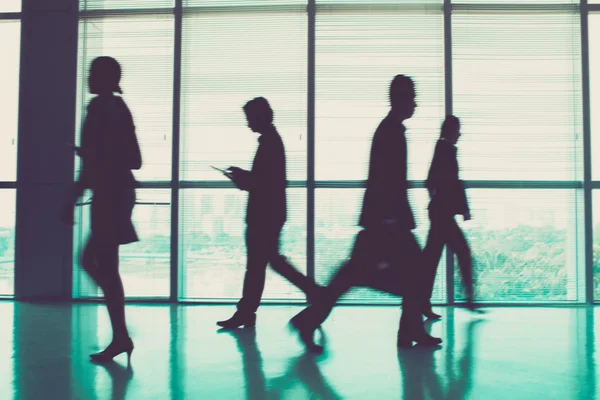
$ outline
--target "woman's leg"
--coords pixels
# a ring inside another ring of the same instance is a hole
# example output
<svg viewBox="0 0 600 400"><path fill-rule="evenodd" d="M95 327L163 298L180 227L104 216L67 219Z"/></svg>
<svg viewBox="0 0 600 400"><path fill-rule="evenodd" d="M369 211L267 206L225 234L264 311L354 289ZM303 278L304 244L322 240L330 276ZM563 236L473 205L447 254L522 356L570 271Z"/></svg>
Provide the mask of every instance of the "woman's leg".
<svg viewBox="0 0 600 400"><path fill-rule="evenodd" d="M103 287L102 280L102 275L100 270L98 264L96 256L97 254L97 250L94 238L91 235L84 248L80 257L80 265L101 289Z"/></svg>
<svg viewBox="0 0 600 400"><path fill-rule="evenodd" d="M125 299L123 286L119 271L119 249L118 244L107 244L98 249L96 257L102 277L101 279L102 283L101 287L104 293L107 308L112 326L113 334L113 342L118 342L129 338L125 317Z"/></svg>

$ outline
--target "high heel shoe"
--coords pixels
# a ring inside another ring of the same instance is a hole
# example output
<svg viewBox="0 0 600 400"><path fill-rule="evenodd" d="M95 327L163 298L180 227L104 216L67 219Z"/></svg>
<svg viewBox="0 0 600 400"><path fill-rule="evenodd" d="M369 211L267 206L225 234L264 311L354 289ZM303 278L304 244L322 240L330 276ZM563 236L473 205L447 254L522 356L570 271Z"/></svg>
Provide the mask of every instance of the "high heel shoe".
<svg viewBox="0 0 600 400"><path fill-rule="evenodd" d="M113 360L117 356L123 353L127 353L128 357L128 364L130 363L132 354L134 347L133 343L131 339L132 338L128 338L124 340L115 341L113 340L106 349L98 353L92 354L90 356L91 361L100 363L109 362Z"/></svg>
<svg viewBox="0 0 600 400"><path fill-rule="evenodd" d="M243 326L247 328L251 327L255 327L256 321L256 313L248 314L243 314L236 312L230 319L216 322L218 323L216 324L226 329L234 329Z"/></svg>

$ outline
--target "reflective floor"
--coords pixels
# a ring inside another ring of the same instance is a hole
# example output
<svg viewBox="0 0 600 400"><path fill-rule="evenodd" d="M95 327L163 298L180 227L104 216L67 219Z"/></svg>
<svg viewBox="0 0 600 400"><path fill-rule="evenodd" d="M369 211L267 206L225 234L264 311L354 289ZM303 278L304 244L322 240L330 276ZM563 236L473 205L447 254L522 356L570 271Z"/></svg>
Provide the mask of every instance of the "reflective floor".
<svg viewBox="0 0 600 400"><path fill-rule="evenodd" d="M119 356L114 364L101 366L88 363L88 354L102 348L110 340L109 323L104 307L94 304L52 305L0 302L3 327L0 331L0 399L291 399L545 399L595 399L599 368L594 328L600 325L600 311L593 308L493 308L483 317L474 317L461 309L437 308L444 318L431 326L431 332L444 338L443 348L435 351L413 349L397 352L395 342L399 310L392 307L338 307L324 326L327 353L317 357L305 354L301 345L285 327L288 320L300 307L264 306L259 311L256 331L242 330L235 333L218 333L214 321L230 316L234 306L166 305L131 305L126 308L136 348L132 358L132 367L128 370L125 355Z"/></svg>

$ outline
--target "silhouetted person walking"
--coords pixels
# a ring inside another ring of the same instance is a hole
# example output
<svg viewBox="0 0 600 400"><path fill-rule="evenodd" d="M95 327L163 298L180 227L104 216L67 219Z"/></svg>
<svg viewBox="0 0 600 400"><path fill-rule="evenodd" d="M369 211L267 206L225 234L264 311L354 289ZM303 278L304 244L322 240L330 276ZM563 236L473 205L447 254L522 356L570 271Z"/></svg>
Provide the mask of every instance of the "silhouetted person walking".
<svg viewBox="0 0 600 400"><path fill-rule="evenodd" d="M431 198L429 208L430 228L426 245L423 252L426 260L426 288L427 298L431 299L437 267L445 244L457 255L459 267L466 293L467 301L467 307L472 310L476 309L473 303L474 290L471 252L465 237L455 220L455 215L463 215L465 221L471 219L470 211L463 182L459 179L459 170L456 144L460 136L460 120L454 116L447 116L442 126L440 138L436 145L426 184ZM439 319L439 315L433 312L429 301L423 310L423 314L428 318Z"/></svg>
<svg viewBox="0 0 600 400"><path fill-rule="evenodd" d="M426 345L435 345L441 343L441 339L432 337L425 332L420 315L424 300L421 250L412 231L416 226L408 198L406 129L403 122L414 115L416 94L413 79L399 74L393 80L390 87L391 110L378 127L374 135L371 150L369 172L359 224L364 228L357 237L350 260L340 268L327 287L327 293L321 302L307 308L292 319L291 323L308 349L319 352L323 349L313 342L314 331L327 317L338 299L353 286L366 286L404 297L397 344L401 347L411 347L413 341Z"/></svg>
<svg viewBox="0 0 600 400"><path fill-rule="evenodd" d="M134 347L126 326L123 285L119 272L119 245L136 242L138 238L131 219L135 201L135 191L136 183L132 170L141 169L142 162L140 150L131 113L122 98L113 94L122 92L120 87L121 69L119 64L115 59L108 57L99 57L92 62L88 82L90 93L98 95L89 103L81 137L81 147L75 149L82 161L82 169L78 180L74 186L69 199L61 211L61 218L68 223L73 223L73 210L78 198L82 195L85 189L90 189L94 192L91 208L91 235L86 245L80 262L83 268L103 291L113 331L113 339L107 348L99 353L90 355L93 361L102 362L109 361L121 353L126 353L130 356Z"/></svg>
<svg viewBox="0 0 600 400"><path fill-rule="evenodd" d="M247 264L242 297L237 306L237 311L230 319L216 323L224 328L236 328L242 326L254 326L256 318L255 313L259 306L264 287L267 264L305 293L310 301L316 296L319 288L312 280L303 275L291 265L279 253L280 234L287 217L286 192L287 181L286 174L286 160L283 142L273 123L273 112L266 98L259 97L250 101L243 107L250 129L259 134L259 146L254 159L251 172L237 167L230 167L226 173L239 189L249 191L246 220L247 226L246 232Z"/></svg>

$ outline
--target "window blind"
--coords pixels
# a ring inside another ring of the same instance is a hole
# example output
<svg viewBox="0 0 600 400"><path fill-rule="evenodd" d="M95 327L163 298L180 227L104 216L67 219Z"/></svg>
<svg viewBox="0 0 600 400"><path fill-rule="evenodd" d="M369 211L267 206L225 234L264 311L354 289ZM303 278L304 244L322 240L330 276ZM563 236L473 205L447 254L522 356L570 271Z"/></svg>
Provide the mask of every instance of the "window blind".
<svg viewBox="0 0 600 400"><path fill-rule="evenodd" d="M121 10L150 9L174 7L174 0L80 0L79 3L80 10L84 11L101 10Z"/></svg>
<svg viewBox="0 0 600 400"><path fill-rule="evenodd" d="M377 0L372 2L363 0L316 0L316 5L352 5L350 6L360 5L364 8L371 8L368 6L372 6L376 8L382 5L391 5L395 7L402 6L406 6L410 7L414 6L433 5L442 5L444 0L408 0L404 1L394 0Z"/></svg>
<svg viewBox="0 0 600 400"><path fill-rule="evenodd" d="M600 43L600 14L596 12L588 15L588 24L589 40L588 45L589 53L589 78L590 82L591 134L592 173L592 179L596 180L600 180L600 116L597 115L600 108L600 50L598 46Z"/></svg>
<svg viewBox="0 0 600 400"><path fill-rule="evenodd" d="M0 4L0 12L21 12L22 8L22 0L3 0Z"/></svg>
<svg viewBox="0 0 600 400"><path fill-rule="evenodd" d="M183 0L183 6L186 7L236 7L263 7L287 5L306 5L308 0L235 0Z"/></svg>
<svg viewBox="0 0 600 400"><path fill-rule="evenodd" d="M518 5L532 5L537 6L541 5L568 4L579 4L580 0L452 0L452 4L483 4L491 6ZM592 3L597 0L591 0L590 3Z"/></svg>
<svg viewBox="0 0 600 400"><path fill-rule="evenodd" d="M307 54L307 20L305 7L299 7L281 9L277 7L237 12L235 6L226 11L185 12L183 20L182 55L182 79L181 156L180 175L183 180L223 180L222 176L211 169L210 164L223 168L233 165L249 169L257 146L258 135L248 129L242 106L254 97L263 96L268 100L274 111L274 122L286 146L288 180L306 180Z"/></svg>
<svg viewBox="0 0 600 400"><path fill-rule="evenodd" d="M0 161L0 181L16 181L16 169L18 117L19 91L20 47L20 32L21 24L19 20L0 20L0 54L2 54L2 62L0 62L0 84L2 88L0 92Z"/></svg>
<svg viewBox="0 0 600 400"><path fill-rule="evenodd" d="M85 108L93 96L88 93L87 78L90 64L97 56L113 56L121 64L122 72L121 86L123 90L123 97L132 112L143 159L143 166L139 171L134 172L137 179L142 181L163 180L171 180L172 115L173 93L173 45L174 23L172 15L136 16L96 18L83 19L80 24L80 48L79 89L81 93L79 106L81 109L79 115L85 117Z"/></svg>
<svg viewBox="0 0 600 400"><path fill-rule="evenodd" d="M316 162L315 167L317 180L366 180L371 140L376 128L389 111L389 85L395 74L404 74L412 77L416 84L418 107L414 116L406 122L409 145L409 178L414 179L424 179L444 112L444 61L443 16L441 6L381 7L367 4L339 7L334 4L318 4L316 16Z"/></svg>
<svg viewBox="0 0 600 400"><path fill-rule="evenodd" d="M582 176L581 50L579 15L576 11L506 10L499 11L464 10L452 12L453 102L454 112L462 121L462 137L459 146L463 179L484 180L580 180Z"/></svg>
<svg viewBox="0 0 600 400"><path fill-rule="evenodd" d="M21 20L0 20L0 53L2 57L0 64L0 106L0 167L0 181L15 182L17 173L17 141L19 94L20 44ZM14 290L16 199L16 189L0 189L0 296L14 296ZM20 2L9 2L0 6L0 11L20 11Z"/></svg>

